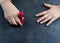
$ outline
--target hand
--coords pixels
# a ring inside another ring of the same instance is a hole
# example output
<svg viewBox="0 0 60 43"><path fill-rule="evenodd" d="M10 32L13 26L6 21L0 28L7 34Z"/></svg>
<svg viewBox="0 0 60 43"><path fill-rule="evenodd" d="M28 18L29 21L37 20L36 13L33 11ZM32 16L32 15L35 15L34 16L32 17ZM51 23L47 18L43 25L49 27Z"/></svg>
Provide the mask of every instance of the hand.
<svg viewBox="0 0 60 43"><path fill-rule="evenodd" d="M3 5L1 5L4 11L4 16L7 21L11 24L15 25L19 25L18 24L22 26L22 24L18 17L19 10L9 1L6 1L1 4Z"/></svg>
<svg viewBox="0 0 60 43"><path fill-rule="evenodd" d="M60 6L55 6L56 5L46 4L45 2L44 4L46 7L51 8L48 10L35 15L38 17L38 16L43 16L37 20L37 22L42 24L47 22L46 26L49 26L50 24L53 23L56 19L60 18ZM48 21L48 22L47 22Z"/></svg>

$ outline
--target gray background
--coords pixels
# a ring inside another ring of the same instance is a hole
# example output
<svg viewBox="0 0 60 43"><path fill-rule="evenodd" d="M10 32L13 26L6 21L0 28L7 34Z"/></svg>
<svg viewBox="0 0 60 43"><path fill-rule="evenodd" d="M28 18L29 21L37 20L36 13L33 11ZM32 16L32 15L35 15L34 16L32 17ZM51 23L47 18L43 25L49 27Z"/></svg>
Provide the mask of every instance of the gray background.
<svg viewBox="0 0 60 43"><path fill-rule="evenodd" d="M9 25L9 24L4 18L4 16L2 8L0 6L0 43L60 43L60 19L59 19L50 25L51 26L46 27L45 24L42 24L42 25L35 22L37 18L33 16L36 15L34 14L44 11L48 9L41 4L45 3L49 3L55 5L56 5L60 4L60 0L13 0L13 4L21 11L24 11L25 15L24 14L25 19L25 23L24 23L23 27L17 26L17 27Z"/></svg>

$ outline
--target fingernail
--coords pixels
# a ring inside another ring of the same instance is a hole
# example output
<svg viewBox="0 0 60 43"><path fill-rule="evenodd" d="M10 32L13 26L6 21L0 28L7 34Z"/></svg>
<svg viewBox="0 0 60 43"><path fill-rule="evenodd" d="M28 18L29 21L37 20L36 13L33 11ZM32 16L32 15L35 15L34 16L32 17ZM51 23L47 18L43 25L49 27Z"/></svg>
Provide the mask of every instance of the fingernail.
<svg viewBox="0 0 60 43"><path fill-rule="evenodd" d="M22 24L19 25L22 26Z"/></svg>
<svg viewBox="0 0 60 43"><path fill-rule="evenodd" d="M22 24L21 25L22 27Z"/></svg>
<svg viewBox="0 0 60 43"><path fill-rule="evenodd" d="M39 22L39 20L36 21Z"/></svg>
<svg viewBox="0 0 60 43"><path fill-rule="evenodd" d="M44 4L46 4L45 2Z"/></svg>
<svg viewBox="0 0 60 43"><path fill-rule="evenodd" d="M16 26L18 25L16 24L15 24Z"/></svg>
<svg viewBox="0 0 60 43"><path fill-rule="evenodd" d="M22 25L21 26L22 28Z"/></svg>
<svg viewBox="0 0 60 43"><path fill-rule="evenodd" d="M35 16L37 16L36 14Z"/></svg>
<svg viewBox="0 0 60 43"><path fill-rule="evenodd" d="M46 3L43 4L46 5Z"/></svg>
<svg viewBox="0 0 60 43"><path fill-rule="evenodd" d="M48 25L49 24L45 25L48 26Z"/></svg>
<svg viewBox="0 0 60 43"><path fill-rule="evenodd" d="M42 24L44 22L39 22Z"/></svg>

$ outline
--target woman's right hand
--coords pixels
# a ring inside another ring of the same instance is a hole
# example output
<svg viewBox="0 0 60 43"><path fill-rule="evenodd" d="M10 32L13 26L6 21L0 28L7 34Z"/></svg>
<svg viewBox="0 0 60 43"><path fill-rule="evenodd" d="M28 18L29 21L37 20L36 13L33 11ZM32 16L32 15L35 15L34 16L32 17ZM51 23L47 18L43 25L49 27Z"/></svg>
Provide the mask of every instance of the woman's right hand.
<svg viewBox="0 0 60 43"><path fill-rule="evenodd" d="M4 13L4 15L5 19L11 24L16 25L20 24L18 25L22 26L22 24L18 17L19 10L9 1L6 1L1 4L1 5L3 9Z"/></svg>

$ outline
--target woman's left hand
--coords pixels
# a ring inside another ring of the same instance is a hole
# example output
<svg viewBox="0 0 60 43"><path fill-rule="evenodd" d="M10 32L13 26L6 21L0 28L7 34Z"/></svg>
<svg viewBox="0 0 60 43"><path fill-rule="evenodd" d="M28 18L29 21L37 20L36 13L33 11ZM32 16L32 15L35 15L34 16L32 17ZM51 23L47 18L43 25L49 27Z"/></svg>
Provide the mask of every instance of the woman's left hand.
<svg viewBox="0 0 60 43"><path fill-rule="evenodd" d="M41 17L37 20L37 22L42 24L46 22L48 23L45 25L48 26L52 23L57 19L60 18L60 6L57 6L49 4L44 3L45 6L51 9L48 10L35 15L35 16L39 17L40 16L43 16ZM49 22L47 22L47 21L48 21Z"/></svg>

